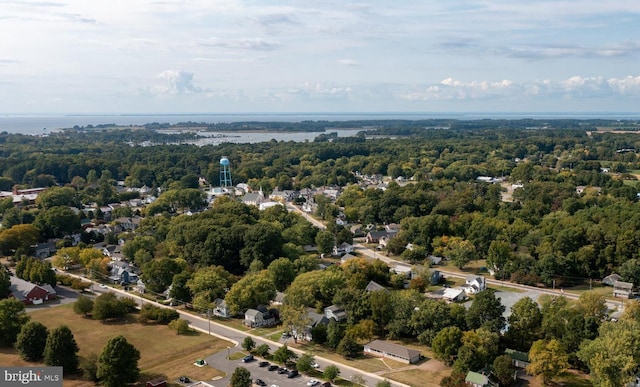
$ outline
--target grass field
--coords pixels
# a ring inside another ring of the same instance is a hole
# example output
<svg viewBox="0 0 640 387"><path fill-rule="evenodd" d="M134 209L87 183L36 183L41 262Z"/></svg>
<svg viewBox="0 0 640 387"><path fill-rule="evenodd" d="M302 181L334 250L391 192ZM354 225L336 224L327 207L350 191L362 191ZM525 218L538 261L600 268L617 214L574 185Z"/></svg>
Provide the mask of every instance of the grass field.
<svg viewBox="0 0 640 387"><path fill-rule="evenodd" d="M104 323L84 318L74 313L71 304L36 311L29 313L33 320L39 321L51 329L66 324L72 331L80 349L79 356L85 356L93 352L99 355L109 339L118 335L122 335L141 352L139 364L141 374L139 386L144 386L145 381L158 377L166 378L170 383L183 374L194 380L210 380L215 377L225 375L212 367L198 367L192 364L197 360L226 349L231 343L196 332L185 335L178 335L167 327L160 325L143 325L136 322L132 315L127 321L112 323ZM35 364L21 360L14 349L5 349L0 351L0 365L31 366ZM93 386L93 383L71 378L65 378L64 387Z"/></svg>

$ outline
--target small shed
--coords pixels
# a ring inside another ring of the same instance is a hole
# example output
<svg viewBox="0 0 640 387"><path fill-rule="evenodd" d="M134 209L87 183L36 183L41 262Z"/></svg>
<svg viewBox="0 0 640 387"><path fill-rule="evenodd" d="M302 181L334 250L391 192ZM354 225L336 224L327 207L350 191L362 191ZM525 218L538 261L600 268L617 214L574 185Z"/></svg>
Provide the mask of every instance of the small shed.
<svg viewBox="0 0 640 387"><path fill-rule="evenodd" d="M615 281L614 283L613 296L615 297L626 298L628 299L632 297L633 293L633 287L634 287L633 283L626 282L620 281Z"/></svg>
<svg viewBox="0 0 640 387"><path fill-rule="evenodd" d="M145 386L148 387L166 387L167 385L167 383L165 379L161 378L157 378L147 382Z"/></svg>

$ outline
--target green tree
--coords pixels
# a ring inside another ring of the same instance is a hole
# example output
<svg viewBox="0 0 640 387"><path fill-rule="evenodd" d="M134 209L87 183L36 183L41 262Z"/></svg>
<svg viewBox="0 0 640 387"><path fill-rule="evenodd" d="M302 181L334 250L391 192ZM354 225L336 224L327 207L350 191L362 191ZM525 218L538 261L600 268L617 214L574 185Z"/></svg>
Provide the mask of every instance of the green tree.
<svg viewBox="0 0 640 387"><path fill-rule="evenodd" d="M527 372L533 375L538 375L542 376L544 384L548 384L554 377L565 371L568 367L568 357L562 345L557 340L553 339L549 341L541 340L534 342L529 353L530 364L527 368Z"/></svg>
<svg viewBox="0 0 640 387"><path fill-rule="evenodd" d="M117 297L114 293L108 292L110 293L105 293L97 297L94 302L92 313L93 318L98 320L117 319L123 318L128 312L127 306L120 300Z"/></svg>
<svg viewBox="0 0 640 387"><path fill-rule="evenodd" d="M88 380L94 382L98 381L97 375L98 367L98 356L95 352L91 352L90 354L85 357L81 358L79 365L84 377Z"/></svg>
<svg viewBox="0 0 640 387"><path fill-rule="evenodd" d="M435 337L432 342L432 348L435 358L442 361L448 366L452 365L455 357L462 344L462 332L458 327L452 326L454 327L447 327L441 330Z"/></svg>
<svg viewBox="0 0 640 387"><path fill-rule="evenodd" d="M506 270L508 263L512 261L513 255L511 247L507 241L495 240L489 245L487 259L487 266L491 268L495 271L495 278L502 279L508 276L508 271Z"/></svg>
<svg viewBox="0 0 640 387"><path fill-rule="evenodd" d="M269 264L267 270L278 291L283 291L292 283L296 276L296 269L294 263L290 259L286 258L278 258Z"/></svg>
<svg viewBox="0 0 640 387"><path fill-rule="evenodd" d="M44 236L48 238L59 238L81 230L80 219L69 207L63 206L56 206L40 212L37 216L34 222L34 225L39 228Z"/></svg>
<svg viewBox="0 0 640 387"><path fill-rule="evenodd" d="M97 373L98 378L105 387L118 387L138 381L140 371L138 367L138 362L140 358L140 352L131 344L127 341L125 337L120 335L109 340L103 350L99 358Z"/></svg>
<svg viewBox="0 0 640 387"><path fill-rule="evenodd" d="M596 291L589 291L581 294L578 300L577 305L578 308L585 317L593 317L597 320L603 320L607 315L607 309L606 300L604 296L600 294Z"/></svg>
<svg viewBox="0 0 640 387"><path fill-rule="evenodd" d="M187 303L192 301L192 295L191 291L188 286L188 282L191 277L188 272L181 272L183 273L175 274L173 277L171 285L171 289L169 293L170 298L177 302L187 302Z"/></svg>
<svg viewBox="0 0 640 387"><path fill-rule="evenodd" d="M337 366L333 365L329 365L324 369L323 374L326 379L328 379L333 382L339 375L340 374L340 370Z"/></svg>
<svg viewBox="0 0 640 387"><path fill-rule="evenodd" d="M447 257L460 269L461 269L468 263L477 258L475 246L469 241L458 238L451 238L447 245L443 254Z"/></svg>
<svg viewBox="0 0 640 387"><path fill-rule="evenodd" d="M8 299L0 300L0 347L8 347L13 345L24 324L28 322L30 318L26 313L24 304L20 301L14 298L10 298Z"/></svg>
<svg viewBox="0 0 640 387"><path fill-rule="evenodd" d="M22 358L27 361L37 361L43 358L46 343L49 332L46 326L36 321L30 321L23 325L21 330L17 337L15 346Z"/></svg>
<svg viewBox="0 0 640 387"><path fill-rule="evenodd" d="M7 298L10 293L10 287L11 285L9 272L3 267L0 266L0 299L2 299Z"/></svg>
<svg viewBox="0 0 640 387"><path fill-rule="evenodd" d="M272 356L274 361L275 361L281 364L286 364L291 360L296 358L297 357L294 352L289 349L286 344L277 349L273 354Z"/></svg>
<svg viewBox="0 0 640 387"><path fill-rule="evenodd" d="M71 331L66 325L62 325L50 331L50 332L47 338L44 353L44 361L47 366L63 366L63 373L72 373L77 370L79 362L77 354L79 350L79 348Z"/></svg>
<svg viewBox="0 0 640 387"><path fill-rule="evenodd" d="M325 254L331 253L335 244L335 238L333 234L329 231L325 230L322 230L317 233L315 240L317 247L319 252Z"/></svg>
<svg viewBox="0 0 640 387"><path fill-rule="evenodd" d="M307 373L313 370L313 365L315 361L313 354L305 353L299 357L296 363L297 370L304 373Z"/></svg>
<svg viewBox="0 0 640 387"><path fill-rule="evenodd" d="M13 255L18 251L30 251L32 246L36 244L40 236L40 232L38 228L31 224L18 224L0 231L0 252L5 255Z"/></svg>
<svg viewBox="0 0 640 387"><path fill-rule="evenodd" d="M479 293L475 296L466 316L467 325L472 329L476 329L481 327L485 327L495 332L499 332L505 327L505 320L503 316L505 308L500 299L495 296L495 291L491 289L488 289Z"/></svg>
<svg viewBox="0 0 640 387"><path fill-rule="evenodd" d="M234 370L231 376L230 382L232 387L252 387L252 380L250 371L243 367L239 367Z"/></svg>
<svg viewBox="0 0 640 387"><path fill-rule="evenodd" d="M254 308L258 305L267 305L275 298L276 292L276 287L267 272L260 272L260 273L247 275L231 286L225 297L225 300L232 314L238 314L249 308Z"/></svg>
<svg viewBox="0 0 640 387"><path fill-rule="evenodd" d="M92 312L94 305L94 301L90 298L86 296L80 295L76 301L73 306L74 312L78 314L82 314L86 317Z"/></svg>
<svg viewBox="0 0 640 387"><path fill-rule="evenodd" d="M508 355L502 355L495 358L493 362L493 374L497 377L499 381L501 386L507 386L511 385L514 381L514 377L516 370L515 366L513 365L511 357Z"/></svg>
<svg viewBox="0 0 640 387"><path fill-rule="evenodd" d="M511 308L511 314L508 319L509 328L505 335L506 341L516 349L527 352L531 345L540 334L540 330L542 321L542 314L537 303L529 297L524 297L516 302Z"/></svg>
<svg viewBox="0 0 640 387"><path fill-rule="evenodd" d="M390 387L392 386L390 381L385 379L385 380L380 381L376 383L376 387Z"/></svg>
<svg viewBox="0 0 640 387"><path fill-rule="evenodd" d="M174 276L182 271L182 268L172 259L164 257L165 258L158 258L146 263L143 267L143 271L142 278L146 287L153 292L158 293L162 293L171 285Z"/></svg>
<svg viewBox="0 0 640 387"><path fill-rule="evenodd" d="M255 348L256 344L252 337L250 336L246 336L243 340L242 344L242 348L245 350L250 352L251 351Z"/></svg>
<svg viewBox="0 0 640 387"><path fill-rule="evenodd" d="M190 329L188 322L186 320L178 318L171 321L168 325L169 328L175 330L177 335L189 333Z"/></svg>
<svg viewBox="0 0 640 387"><path fill-rule="evenodd" d="M346 358L354 358L362 354L363 346L357 342L355 338L352 335L346 334L340 341L336 349L336 352Z"/></svg>
<svg viewBox="0 0 640 387"><path fill-rule="evenodd" d="M598 337L592 340L587 340L582 343L577 354L578 358L588 366L592 380L593 386L625 386L634 379L637 372L637 366L640 362L640 323L634 320L623 318L616 322L604 322L600 328Z"/></svg>
<svg viewBox="0 0 640 387"><path fill-rule="evenodd" d="M50 187L50 188L39 194L36 200L38 207L45 210L59 206L63 206L80 208L82 207L80 199L76 190L71 187Z"/></svg>
<svg viewBox="0 0 640 387"><path fill-rule="evenodd" d="M257 356L266 357L269 355L270 349L269 345L267 344L262 344L255 348L254 352Z"/></svg>

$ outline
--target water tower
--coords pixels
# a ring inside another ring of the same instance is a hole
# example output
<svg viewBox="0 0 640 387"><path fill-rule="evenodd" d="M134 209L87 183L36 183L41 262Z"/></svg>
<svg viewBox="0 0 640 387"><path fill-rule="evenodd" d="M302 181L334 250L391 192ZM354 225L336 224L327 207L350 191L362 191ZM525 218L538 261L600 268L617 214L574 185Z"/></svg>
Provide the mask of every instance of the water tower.
<svg viewBox="0 0 640 387"><path fill-rule="evenodd" d="M232 185L231 172L230 167L230 163L227 157L226 156L222 156L220 160L220 183L221 187L231 187Z"/></svg>

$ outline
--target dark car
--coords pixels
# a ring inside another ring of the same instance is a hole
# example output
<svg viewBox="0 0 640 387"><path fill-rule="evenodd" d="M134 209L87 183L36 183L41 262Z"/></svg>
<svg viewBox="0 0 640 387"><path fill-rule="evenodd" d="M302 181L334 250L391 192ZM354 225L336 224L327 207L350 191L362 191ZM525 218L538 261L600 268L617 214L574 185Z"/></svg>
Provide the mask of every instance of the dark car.
<svg viewBox="0 0 640 387"><path fill-rule="evenodd" d="M259 386L266 386L267 384L263 380L259 379L255 379L254 383Z"/></svg>
<svg viewBox="0 0 640 387"><path fill-rule="evenodd" d="M281 367L277 370L278 374L284 374L289 372L290 371L285 368Z"/></svg>
<svg viewBox="0 0 640 387"><path fill-rule="evenodd" d="M259 363L259 367L266 367L270 365L270 363L266 361L260 361Z"/></svg>
<svg viewBox="0 0 640 387"><path fill-rule="evenodd" d="M268 370L271 371L279 370L280 367L276 365L269 365Z"/></svg>
<svg viewBox="0 0 640 387"><path fill-rule="evenodd" d="M332 387L332 384L329 382L325 382L321 384L320 387Z"/></svg>
<svg viewBox="0 0 640 387"><path fill-rule="evenodd" d="M186 376L181 376L180 378L179 376L179 381L183 383L190 383L190 379Z"/></svg>
<svg viewBox="0 0 640 387"><path fill-rule="evenodd" d="M249 355L245 356L242 360L242 362L246 363L249 362L253 361L254 359L253 355Z"/></svg>
<svg viewBox="0 0 640 387"><path fill-rule="evenodd" d="M297 370L292 370L287 373L287 378L293 378L297 376L299 375L297 374L299 374Z"/></svg>

